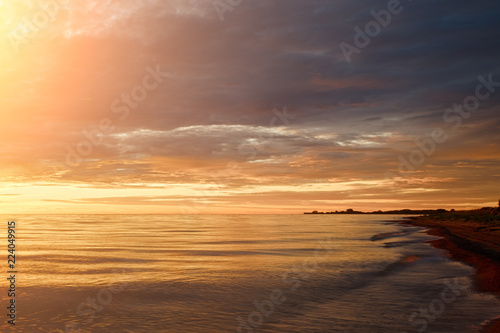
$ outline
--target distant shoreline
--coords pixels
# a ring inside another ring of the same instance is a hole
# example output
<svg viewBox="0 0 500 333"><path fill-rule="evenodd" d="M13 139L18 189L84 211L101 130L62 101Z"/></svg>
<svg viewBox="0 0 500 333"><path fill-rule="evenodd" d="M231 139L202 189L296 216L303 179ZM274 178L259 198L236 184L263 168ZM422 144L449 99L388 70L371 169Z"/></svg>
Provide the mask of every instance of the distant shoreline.
<svg viewBox="0 0 500 333"><path fill-rule="evenodd" d="M306 212L302 214L375 214L398 215L416 215L433 214L437 214L450 212L454 212L454 210L448 211L446 209L426 210L418 210L406 209L400 210L380 211L382 210L370 212L354 211L353 209L349 209L345 211L318 212L320 211Z"/></svg>
<svg viewBox="0 0 500 333"><path fill-rule="evenodd" d="M474 280L476 291L493 294L500 299L500 215L491 213L486 207L480 210L428 214L423 216L413 217L407 217L402 223L429 228L428 234L443 237L439 239L428 242L436 248L446 250L452 259L465 263L475 268ZM497 318L487 325L482 332L487 333L500 332L500 319Z"/></svg>

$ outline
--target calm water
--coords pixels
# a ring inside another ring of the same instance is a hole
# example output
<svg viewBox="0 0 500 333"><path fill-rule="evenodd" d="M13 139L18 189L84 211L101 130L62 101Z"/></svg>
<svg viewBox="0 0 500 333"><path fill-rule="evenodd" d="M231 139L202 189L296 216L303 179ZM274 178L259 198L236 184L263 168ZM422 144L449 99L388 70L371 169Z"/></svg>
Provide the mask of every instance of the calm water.
<svg viewBox="0 0 500 333"><path fill-rule="evenodd" d="M394 216L289 215L251 216L247 215L173 216L87 215L35 216L14 216L18 226L17 261L18 317L15 332L328 332L463 332L475 332L481 323L500 314L500 302L492 296L474 292L470 276L474 271L469 267L447 259L446 253L421 242L432 239L421 228L399 225ZM0 324L1 332L11 332L4 318ZM7 305L6 283L3 283L2 304ZM3 216L5 223L14 217ZM451 292L446 282L455 286Z"/></svg>

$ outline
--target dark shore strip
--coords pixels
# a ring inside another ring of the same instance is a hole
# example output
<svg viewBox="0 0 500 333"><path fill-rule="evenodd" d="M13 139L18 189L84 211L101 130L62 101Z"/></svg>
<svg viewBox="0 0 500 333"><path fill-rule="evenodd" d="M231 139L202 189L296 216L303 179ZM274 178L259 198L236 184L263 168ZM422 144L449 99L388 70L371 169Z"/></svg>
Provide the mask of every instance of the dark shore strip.
<svg viewBox="0 0 500 333"><path fill-rule="evenodd" d="M446 250L452 259L465 263L475 268L474 280L475 288L478 292L490 293L500 298L500 217L492 216L487 212L474 211L470 212L461 212L454 214L440 214L415 217L408 217L403 223L429 228L427 234L441 237L443 238L428 242L436 248ZM495 319L484 328L483 333L500 333L500 319Z"/></svg>

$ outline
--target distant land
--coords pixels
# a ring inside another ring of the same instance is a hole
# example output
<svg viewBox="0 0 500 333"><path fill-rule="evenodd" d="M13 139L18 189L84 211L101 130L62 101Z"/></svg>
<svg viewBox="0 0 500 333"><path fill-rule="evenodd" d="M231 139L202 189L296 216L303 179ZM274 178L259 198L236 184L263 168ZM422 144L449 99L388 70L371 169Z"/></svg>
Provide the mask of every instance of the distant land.
<svg viewBox="0 0 500 333"><path fill-rule="evenodd" d="M456 211L454 209L448 210L444 209L428 210L416 210L410 209L394 210L384 211L380 210L371 212L356 211L352 209L348 209L345 211L338 211L322 212L316 211L308 212L304 212L304 214L379 214L410 215L419 215L436 214L440 214L449 212L452 213ZM491 211L496 209L492 207L485 207L480 210Z"/></svg>

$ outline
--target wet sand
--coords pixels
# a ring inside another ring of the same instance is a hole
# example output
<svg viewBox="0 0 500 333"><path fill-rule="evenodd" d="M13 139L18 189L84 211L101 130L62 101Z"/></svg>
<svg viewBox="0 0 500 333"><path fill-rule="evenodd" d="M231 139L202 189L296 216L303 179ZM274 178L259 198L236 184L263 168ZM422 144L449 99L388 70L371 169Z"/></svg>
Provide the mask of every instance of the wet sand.
<svg viewBox="0 0 500 333"><path fill-rule="evenodd" d="M429 228L428 234L442 237L441 239L428 242L435 247L447 251L452 259L471 265L476 269L474 280L476 290L480 292L491 293L500 298L500 227L498 222L484 222L479 219L450 219L445 216L423 216L419 217L410 217L404 222L414 225L423 226ZM490 323L486 323L483 333L500 333L500 317Z"/></svg>

